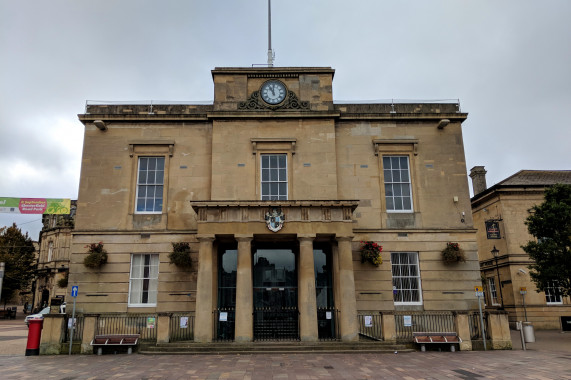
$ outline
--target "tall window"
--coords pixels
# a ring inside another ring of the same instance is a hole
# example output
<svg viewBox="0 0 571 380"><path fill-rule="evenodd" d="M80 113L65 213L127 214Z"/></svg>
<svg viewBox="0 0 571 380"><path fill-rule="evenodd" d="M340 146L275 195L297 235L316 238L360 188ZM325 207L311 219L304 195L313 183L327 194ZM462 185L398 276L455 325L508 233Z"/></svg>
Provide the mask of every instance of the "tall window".
<svg viewBox="0 0 571 380"><path fill-rule="evenodd" d="M164 164L165 166L165 157L139 157L138 176L137 181L136 212L141 213L158 213L162 212L163 206Z"/></svg>
<svg viewBox="0 0 571 380"><path fill-rule="evenodd" d="M409 164L409 160L408 156L384 156L383 161L386 207L387 211L402 212L409 212L413 210Z"/></svg>
<svg viewBox="0 0 571 380"><path fill-rule="evenodd" d="M495 284L495 280L493 277L489 277L491 278L488 278L488 282L490 295L491 304L494 305L500 305L499 301L498 301L496 285Z"/></svg>
<svg viewBox="0 0 571 380"><path fill-rule="evenodd" d="M287 166L287 154L261 154L261 188L262 200L288 200Z"/></svg>
<svg viewBox="0 0 571 380"><path fill-rule="evenodd" d="M408 305L421 304L422 302L420 276L419 270L418 253L416 252L391 252L391 260L393 284L393 291L394 301L396 305Z"/></svg>
<svg viewBox="0 0 571 380"><path fill-rule="evenodd" d="M556 282L549 282L547 287L545 288L546 302L549 304L562 304L562 299L561 290L559 286L558 287Z"/></svg>
<svg viewBox="0 0 571 380"><path fill-rule="evenodd" d="M155 306L157 301L158 276L159 254L133 254L132 257L130 279L129 306Z"/></svg>

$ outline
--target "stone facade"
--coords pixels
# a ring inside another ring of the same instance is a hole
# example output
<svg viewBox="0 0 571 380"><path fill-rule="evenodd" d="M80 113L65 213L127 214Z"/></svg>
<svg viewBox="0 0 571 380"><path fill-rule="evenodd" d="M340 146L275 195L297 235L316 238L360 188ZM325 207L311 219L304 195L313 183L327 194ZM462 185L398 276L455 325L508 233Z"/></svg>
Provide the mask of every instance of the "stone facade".
<svg viewBox="0 0 571 380"><path fill-rule="evenodd" d="M68 278L72 238L72 232L74 228L74 224L76 207L76 201L71 201L71 211L69 215L43 215L42 219L43 227L40 234L37 266L36 275L36 279L32 287L34 296L32 304L34 308L40 308L45 304L49 305L52 298L58 297L65 300L67 293L67 287L60 280Z"/></svg>
<svg viewBox="0 0 571 380"><path fill-rule="evenodd" d="M277 249L283 244L294 248L299 339L312 342L318 338L314 251L318 245L327 253L331 292L338 325L337 338L348 341L358 339L357 313L448 311L468 311L478 309L473 287L480 284L476 239L470 207L461 124L467 117L456 103L339 104L333 101L332 86L334 71L330 68L218 68L213 71L214 103L199 105L178 104L90 104L79 118L86 125L76 225L73 237L70 282L79 285L78 311L86 313L159 313L188 312L196 315L195 341L216 340L215 312L220 305L221 251L227 248L237 254L235 273L235 341L250 341L256 337L252 327L252 309L259 300L253 293L253 251L264 245ZM138 212L137 182L141 175L141 157L160 157L164 162L164 178L161 190L162 203L158 212ZM134 303L130 298L133 256L140 254L158 254L158 273L155 302ZM412 302L395 302L392 271L391 254L409 253L418 260ZM279 156L285 162L279 200L265 200L263 157ZM175 242L188 242L193 265L189 270L170 264L168 256ZM108 254L108 262L99 268L85 268L86 244L102 242ZM377 267L360 261L361 241L373 241L383 246L382 264ZM265 103L261 90L268 81L280 81L287 89L286 98L278 104ZM451 265L444 264L440 255L447 242L459 242L468 260ZM397 175L398 167L391 172L384 160L394 157L407 163L401 182L391 191L387 175ZM403 182L411 191L400 210L390 210L387 202ZM274 210L286 218L279 232L269 231L266 215ZM384 330L399 323L397 316L388 313Z"/></svg>
<svg viewBox="0 0 571 380"><path fill-rule="evenodd" d="M489 188L485 188L485 179L483 179L484 188L472 198L472 208L474 223L478 230L478 249L481 271L484 281L487 309L504 308L509 314L510 324L514 327L516 321L529 321L538 329L562 329L561 317L571 317L571 302L569 297L561 297L558 302L548 302L545 292L538 292L529 275L530 258L520 247L535 238L528 233L525 223L530 208L543 202L545 188L556 183L571 184L571 171L541 171L523 170ZM477 177L486 174L483 167L479 166L472 169L472 179L481 183L482 179ZM496 297L492 297L490 280L491 278L496 289ZM497 264L491 252L494 248L499 250ZM492 229L491 234L487 235L486 222ZM525 299L520 293L521 287L526 289Z"/></svg>

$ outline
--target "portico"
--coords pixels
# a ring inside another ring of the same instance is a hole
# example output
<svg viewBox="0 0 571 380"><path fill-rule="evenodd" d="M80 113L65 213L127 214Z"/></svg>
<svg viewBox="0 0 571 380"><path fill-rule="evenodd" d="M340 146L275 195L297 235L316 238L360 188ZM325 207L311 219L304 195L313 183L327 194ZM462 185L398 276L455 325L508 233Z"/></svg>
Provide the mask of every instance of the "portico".
<svg viewBox="0 0 571 380"><path fill-rule="evenodd" d="M200 242L196 313L196 325L205 328L197 329L195 341L206 342L228 338L229 317L234 320L233 339L239 343L257 340L286 340L317 341L322 335L331 334L330 338L351 341L358 339L358 329L351 249L352 231L352 214L358 203L354 201L334 201L276 201L190 202L198 217L198 238ZM271 232L264 218L273 210L278 210L284 219L280 231Z"/></svg>

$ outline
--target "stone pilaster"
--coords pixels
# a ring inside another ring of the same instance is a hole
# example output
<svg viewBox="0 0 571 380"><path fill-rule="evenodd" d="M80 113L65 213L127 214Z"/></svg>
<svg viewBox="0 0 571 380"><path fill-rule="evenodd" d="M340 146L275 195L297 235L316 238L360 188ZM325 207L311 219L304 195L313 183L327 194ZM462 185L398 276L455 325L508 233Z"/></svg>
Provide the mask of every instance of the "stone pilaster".
<svg viewBox="0 0 571 380"><path fill-rule="evenodd" d="M213 247L214 235L203 235L197 237L200 243L199 252L198 272L197 283L196 310L195 314L196 316L195 324L198 328L195 331L195 342L211 342L213 338L213 297L214 293L213 258Z"/></svg>
<svg viewBox="0 0 571 380"><path fill-rule="evenodd" d="M236 309L235 332L235 342L249 342L253 340L253 289L252 266L252 256L251 247L252 235L235 235L238 242L237 276L236 283Z"/></svg>
<svg viewBox="0 0 571 380"><path fill-rule="evenodd" d="M173 313L159 313L157 323L157 343L168 343L170 340L170 320Z"/></svg>
<svg viewBox="0 0 571 380"><path fill-rule="evenodd" d="M488 325L491 342L491 348L497 350L512 349L512 345L509 327L508 316L507 312L503 311L499 311L497 312L490 312L488 315Z"/></svg>
<svg viewBox="0 0 571 380"><path fill-rule="evenodd" d="M457 313L455 316L455 321L457 332L459 337L462 341L460 344L460 351L472 351L472 346L468 315L465 311L464 313Z"/></svg>
<svg viewBox="0 0 571 380"><path fill-rule="evenodd" d="M395 315L392 313L384 313L383 311L382 318L382 336L384 341L391 343L396 343L396 326Z"/></svg>
<svg viewBox="0 0 571 380"><path fill-rule="evenodd" d="M318 341L317 314L315 280L313 249L313 241L315 236L303 236L297 236L300 243L299 264L298 291L298 304L300 316L300 337L301 341Z"/></svg>
<svg viewBox="0 0 571 380"><path fill-rule="evenodd" d="M64 314L48 314L44 316L39 351L40 355L47 355L60 354L62 333L64 325Z"/></svg>
<svg viewBox="0 0 571 380"><path fill-rule="evenodd" d="M337 237L339 252L339 273L340 299L335 301L338 306L340 311L339 321L341 341L357 341L359 329L357 317L355 289L353 266L351 245L352 237Z"/></svg>
<svg viewBox="0 0 571 380"><path fill-rule="evenodd" d="M90 344L94 338L97 330L97 324L98 316L94 314L84 314L84 318L83 333L81 344L81 354L93 354L93 348Z"/></svg>

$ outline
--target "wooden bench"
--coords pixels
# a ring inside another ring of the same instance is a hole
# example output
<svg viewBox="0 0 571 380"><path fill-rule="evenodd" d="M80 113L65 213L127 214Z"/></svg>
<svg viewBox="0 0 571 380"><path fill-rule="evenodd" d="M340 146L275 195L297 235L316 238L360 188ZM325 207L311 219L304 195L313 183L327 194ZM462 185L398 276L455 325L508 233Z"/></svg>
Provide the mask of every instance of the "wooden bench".
<svg viewBox="0 0 571 380"><path fill-rule="evenodd" d="M421 349L422 353L426 351L426 344L449 344L451 353L456 351L456 345L462 342L461 338L454 332L413 332L413 336L415 343L420 344Z"/></svg>
<svg viewBox="0 0 571 380"><path fill-rule="evenodd" d="M7 319L16 319L17 309L16 307L11 307L13 308L8 308L4 310L0 310L0 318Z"/></svg>
<svg viewBox="0 0 571 380"><path fill-rule="evenodd" d="M94 339L91 341L90 345L97 348L97 355L102 355L103 347L128 347L128 354L132 354L132 348L137 345L141 334L108 334L106 335L96 335Z"/></svg>

